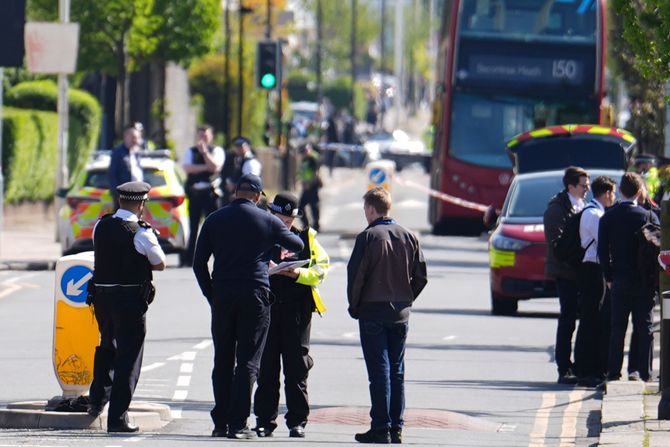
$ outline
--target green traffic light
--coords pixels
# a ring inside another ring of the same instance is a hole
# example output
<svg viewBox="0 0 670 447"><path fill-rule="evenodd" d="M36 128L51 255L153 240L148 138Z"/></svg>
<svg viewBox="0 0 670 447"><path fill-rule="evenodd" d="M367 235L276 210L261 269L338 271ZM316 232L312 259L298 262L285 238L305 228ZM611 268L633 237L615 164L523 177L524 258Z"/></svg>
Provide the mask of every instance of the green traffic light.
<svg viewBox="0 0 670 447"><path fill-rule="evenodd" d="M276 85L276 77L274 74L270 73L265 73L261 78L260 82L262 87L267 89L274 88Z"/></svg>

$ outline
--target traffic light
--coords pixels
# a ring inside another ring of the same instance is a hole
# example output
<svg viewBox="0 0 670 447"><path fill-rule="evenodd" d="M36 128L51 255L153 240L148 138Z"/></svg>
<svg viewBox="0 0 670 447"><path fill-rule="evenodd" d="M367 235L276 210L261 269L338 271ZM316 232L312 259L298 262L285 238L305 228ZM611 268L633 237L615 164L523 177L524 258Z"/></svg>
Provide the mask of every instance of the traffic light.
<svg viewBox="0 0 670 447"><path fill-rule="evenodd" d="M258 43L257 50L257 84L259 88L270 90L276 88L278 84L281 68L281 54L280 47L277 41L264 41Z"/></svg>

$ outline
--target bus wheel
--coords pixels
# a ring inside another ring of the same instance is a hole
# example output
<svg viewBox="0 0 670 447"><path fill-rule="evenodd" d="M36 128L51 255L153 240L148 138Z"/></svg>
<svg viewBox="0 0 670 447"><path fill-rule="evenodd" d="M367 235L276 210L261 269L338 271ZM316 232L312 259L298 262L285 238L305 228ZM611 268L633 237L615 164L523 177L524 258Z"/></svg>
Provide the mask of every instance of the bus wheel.
<svg viewBox="0 0 670 447"><path fill-rule="evenodd" d="M513 299L508 299L502 298L498 295L492 292L491 293L491 314L494 315L510 316L516 314L518 309L518 301Z"/></svg>

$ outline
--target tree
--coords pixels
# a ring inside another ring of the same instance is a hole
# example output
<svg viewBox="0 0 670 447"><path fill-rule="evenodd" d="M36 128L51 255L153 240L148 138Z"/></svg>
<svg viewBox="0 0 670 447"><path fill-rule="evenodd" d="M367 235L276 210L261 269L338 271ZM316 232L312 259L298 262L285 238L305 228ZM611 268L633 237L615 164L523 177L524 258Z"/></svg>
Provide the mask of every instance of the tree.
<svg viewBox="0 0 670 447"><path fill-rule="evenodd" d="M630 46L635 57L636 64L641 73L649 79L656 79L660 81L666 81L670 76L670 3L666 0L613 0L612 4L616 15L620 15L623 27L623 36Z"/></svg>
<svg viewBox="0 0 670 447"><path fill-rule="evenodd" d="M668 37L661 39L658 34L663 28L650 29L653 22L659 22L654 18L644 17L645 9L653 2L642 0L615 0L610 18L611 27L609 36L612 47L611 56L618 74L624 80L631 103L630 109L631 117L626 126L638 139L638 143L641 151L658 154L662 152L664 144L665 109L664 96L665 90L663 81L669 74L667 64L663 67L659 66L654 55L659 47L654 41L666 40L666 46L670 41ZM670 23L670 4L663 3L668 18L665 22ZM639 40L641 36L645 36L643 40ZM643 31L641 25L647 28ZM667 59L669 55L662 55ZM638 11L643 14L638 16Z"/></svg>
<svg viewBox="0 0 670 447"><path fill-rule="evenodd" d="M102 1L72 0L71 20L80 23L80 45L77 69L85 71L98 71L116 77L117 85L115 120L117 135L121 130L121 126L129 120L128 74L138 70L147 62L156 61L163 63L173 61L186 65L194 58L209 52L220 15L220 3L216 0L106 0ZM28 14L31 19L54 20L57 16L57 3L52 0L29 0Z"/></svg>

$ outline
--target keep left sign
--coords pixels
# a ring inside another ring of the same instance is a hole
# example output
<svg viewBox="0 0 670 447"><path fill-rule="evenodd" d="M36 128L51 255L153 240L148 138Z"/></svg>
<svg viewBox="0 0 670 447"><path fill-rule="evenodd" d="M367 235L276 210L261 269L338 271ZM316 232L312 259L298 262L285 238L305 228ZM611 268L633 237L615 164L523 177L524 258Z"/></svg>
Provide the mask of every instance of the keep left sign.
<svg viewBox="0 0 670 447"><path fill-rule="evenodd" d="M90 268L84 265L74 265L65 270L62 275L60 283L61 291L68 300L78 304L85 303L87 296L87 288L88 282L93 276L92 271Z"/></svg>

